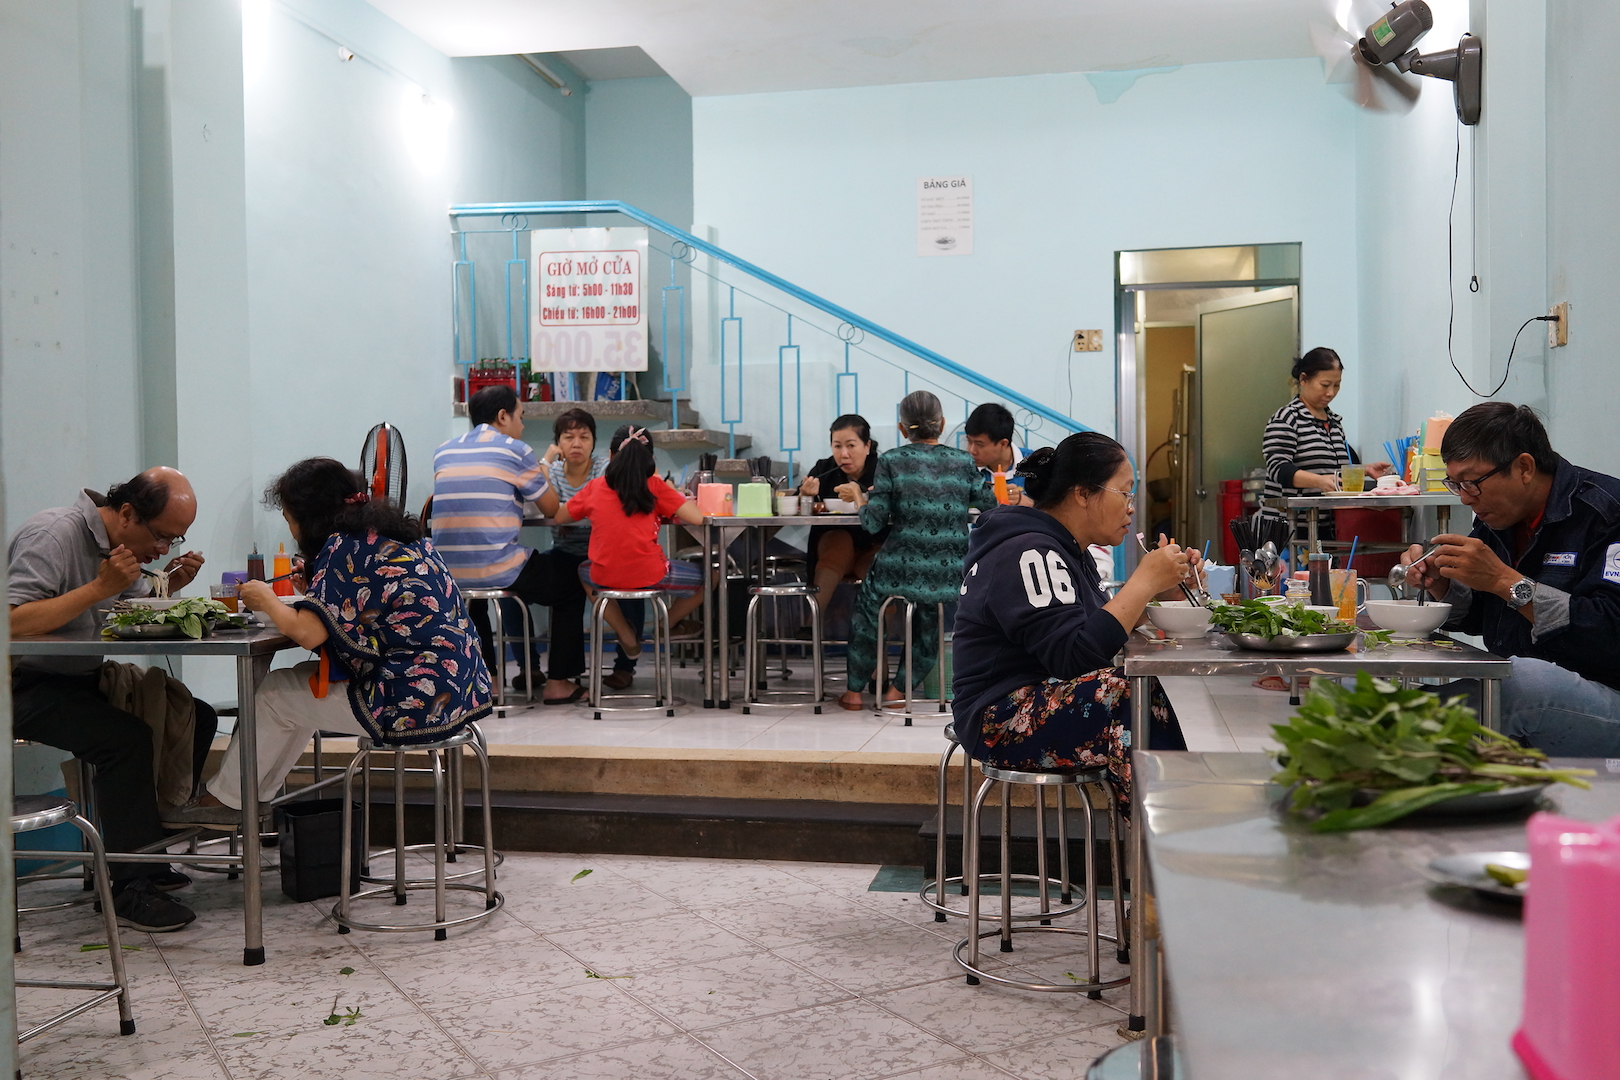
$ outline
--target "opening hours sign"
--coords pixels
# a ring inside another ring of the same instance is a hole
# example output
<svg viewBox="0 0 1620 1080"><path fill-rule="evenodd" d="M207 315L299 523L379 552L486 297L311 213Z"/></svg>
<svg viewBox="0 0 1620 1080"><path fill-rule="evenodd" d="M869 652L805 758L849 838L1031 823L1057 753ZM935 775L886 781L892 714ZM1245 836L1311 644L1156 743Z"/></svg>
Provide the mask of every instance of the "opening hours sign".
<svg viewBox="0 0 1620 1080"><path fill-rule="evenodd" d="M530 366L535 371L642 371L647 369L647 320L643 285L649 232L641 227L532 230L530 239L531 323Z"/></svg>

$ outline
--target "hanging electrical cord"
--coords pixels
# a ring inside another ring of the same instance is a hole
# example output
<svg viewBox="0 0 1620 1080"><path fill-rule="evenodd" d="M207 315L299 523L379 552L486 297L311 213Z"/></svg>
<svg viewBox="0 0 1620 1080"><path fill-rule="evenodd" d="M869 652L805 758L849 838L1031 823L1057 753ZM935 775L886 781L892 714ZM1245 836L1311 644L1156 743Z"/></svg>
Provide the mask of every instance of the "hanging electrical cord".
<svg viewBox="0 0 1620 1080"><path fill-rule="evenodd" d="M1449 303L1447 345L1448 361L1466 388L1477 397L1486 399L1493 398L1505 385L1508 380L1518 339L1524 329L1534 322L1556 321L1556 317L1548 315L1536 316L1526 320L1515 333L1501 380L1488 394L1475 389L1456 363L1453 350L1453 335L1455 316L1454 248L1453 227L1456 196L1460 179L1460 142L1462 126L1459 122L1456 131L1456 143L1454 155L1454 178L1448 217L1448 293ZM1475 272L1470 283L1470 291L1479 292L1478 276ZM1475 224L1474 253L1477 257L1477 224ZM1471 191L1471 200L1475 197Z"/></svg>

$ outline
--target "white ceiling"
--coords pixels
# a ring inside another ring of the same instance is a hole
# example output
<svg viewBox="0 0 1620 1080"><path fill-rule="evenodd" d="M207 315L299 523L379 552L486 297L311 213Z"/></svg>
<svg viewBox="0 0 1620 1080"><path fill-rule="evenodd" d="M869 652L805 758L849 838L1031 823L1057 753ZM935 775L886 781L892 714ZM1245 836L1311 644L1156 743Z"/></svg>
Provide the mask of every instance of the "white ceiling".
<svg viewBox="0 0 1620 1080"><path fill-rule="evenodd" d="M1346 0L669 0L370 0L378 8L441 51L454 56L640 47L693 96L718 95L1085 71L1120 70L1205 62L1313 56L1308 24L1332 21L1332 6Z"/></svg>

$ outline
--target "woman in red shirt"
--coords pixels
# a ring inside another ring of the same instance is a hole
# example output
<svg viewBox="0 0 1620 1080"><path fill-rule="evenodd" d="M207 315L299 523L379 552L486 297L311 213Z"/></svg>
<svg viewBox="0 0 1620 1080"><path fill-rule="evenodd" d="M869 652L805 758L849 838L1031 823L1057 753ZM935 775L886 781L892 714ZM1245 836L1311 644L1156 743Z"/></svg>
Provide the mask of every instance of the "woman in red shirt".
<svg viewBox="0 0 1620 1080"><path fill-rule="evenodd" d="M589 593L600 589L629 590L658 588L679 597L669 608L669 622L672 627L701 603L702 571L696 565L668 560L657 540L661 519L674 519L694 526L702 523L701 513L685 496L656 475L652 446L644 428L632 428L620 443L602 476L589 482L556 514L556 524L588 520L592 523L587 561L579 567L580 578ZM640 656L640 627L632 628L615 603L608 603L603 616L616 633L629 659Z"/></svg>

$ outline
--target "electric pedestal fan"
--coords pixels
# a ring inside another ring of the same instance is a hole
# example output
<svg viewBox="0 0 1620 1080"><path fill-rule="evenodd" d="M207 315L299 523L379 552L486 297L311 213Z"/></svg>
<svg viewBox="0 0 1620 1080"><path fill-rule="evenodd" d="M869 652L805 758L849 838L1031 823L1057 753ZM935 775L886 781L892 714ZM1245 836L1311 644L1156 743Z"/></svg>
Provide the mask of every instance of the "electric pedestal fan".
<svg viewBox="0 0 1620 1080"><path fill-rule="evenodd" d="M403 510L407 483L406 452L402 434L392 425L385 422L375 425L367 435L363 444L360 468L362 480L373 498L387 500Z"/></svg>

